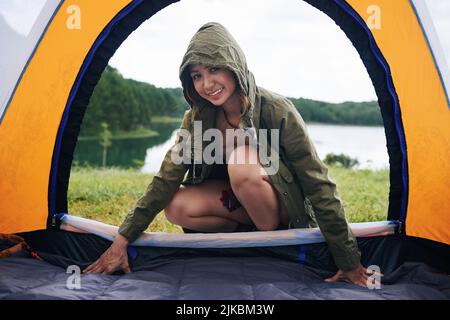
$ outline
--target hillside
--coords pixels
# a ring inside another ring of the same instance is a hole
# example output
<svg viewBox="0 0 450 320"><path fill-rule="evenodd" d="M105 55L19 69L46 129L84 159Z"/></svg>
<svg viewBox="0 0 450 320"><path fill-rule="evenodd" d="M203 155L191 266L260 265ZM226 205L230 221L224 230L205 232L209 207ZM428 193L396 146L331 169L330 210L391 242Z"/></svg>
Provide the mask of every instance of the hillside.
<svg viewBox="0 0 450 320"><path fill-rule="evenodd" d="M98 134L102 130L100 123L105 122L113 133L122 132L128 132L145 129L151 129L151 118L156 117L166 117L180 118L188 107L180 88L159 88L154 85L130 79L125 79L116 68L108 66L105 70L94 91L84 118L80 134L85 136ZM303 117L305 121L322 123L335 124L382 126L382 121L377 102L346 102L337 104L301 98L289 98Z"/></svg>

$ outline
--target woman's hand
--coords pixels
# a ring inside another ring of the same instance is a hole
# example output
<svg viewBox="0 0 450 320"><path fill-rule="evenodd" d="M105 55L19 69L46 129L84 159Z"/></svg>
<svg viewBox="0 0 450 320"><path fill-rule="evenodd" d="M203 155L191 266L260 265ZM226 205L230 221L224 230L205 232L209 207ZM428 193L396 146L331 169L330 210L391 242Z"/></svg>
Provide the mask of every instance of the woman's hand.
<svg viewBox="0 0 450 320"><path fill-rule="evenodd" d="M367 287L369 279L367 269L365 268L360 264L358 267L353 270L345 272L341 270L340 270L332 277L325 279L325 281L330 282L343 281L351 283L362 286L363 287Z"/></svg>
<svg viewBox="0 0 450 320"><path fill-rule="evenodd" d="M103 253L99 259L86 268L83 272L85 274L111 274L118 270L123 270L126 274L131 272L128 262L128 256L127 252L128 240L124 237L118 234L112 245Z"/></svg>

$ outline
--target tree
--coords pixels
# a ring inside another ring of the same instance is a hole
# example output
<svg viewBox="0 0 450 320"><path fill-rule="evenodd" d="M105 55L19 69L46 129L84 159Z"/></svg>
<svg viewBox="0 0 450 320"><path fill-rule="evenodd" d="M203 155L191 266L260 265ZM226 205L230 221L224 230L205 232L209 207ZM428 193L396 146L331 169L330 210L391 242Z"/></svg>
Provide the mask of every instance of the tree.
<svg viewBox="0 0 450 320"><path fill-rule="evenodd" d="M100 144L103 148L102 166L105 167L106 167L107 154L107 149L112 145L111 138L111 133L108 128L108 124L102 121L101 126L103 129L101 136Z"/></svg>

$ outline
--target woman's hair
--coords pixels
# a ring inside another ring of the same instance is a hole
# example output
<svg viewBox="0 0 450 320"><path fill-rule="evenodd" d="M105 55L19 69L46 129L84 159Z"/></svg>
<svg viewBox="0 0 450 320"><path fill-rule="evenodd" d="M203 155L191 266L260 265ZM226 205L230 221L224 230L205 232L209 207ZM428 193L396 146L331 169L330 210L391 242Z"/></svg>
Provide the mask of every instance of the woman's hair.
<svg viewBox="0 0 450 320"><path fill-rule="evenodd" d="M190 77L188 72L185 72L185 89L187 97L191 100L193 104L202 105L209 103L198 94L195 88L191 77ZM232 71L236 84L237 84L236 89L238 92L239 99L241 102L241 116L247 112L250 107L250 103L248 97L243 93L241 88L239 87L236 75Z"/></svg>

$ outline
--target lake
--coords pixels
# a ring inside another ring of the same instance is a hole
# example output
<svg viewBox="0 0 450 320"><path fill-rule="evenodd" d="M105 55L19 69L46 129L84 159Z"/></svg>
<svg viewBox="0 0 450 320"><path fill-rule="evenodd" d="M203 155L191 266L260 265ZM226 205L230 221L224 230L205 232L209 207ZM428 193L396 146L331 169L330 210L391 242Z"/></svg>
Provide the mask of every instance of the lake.
<svg viewBox="0 0 450 320"><path fill-rule="evenodd" d="M383 127L350 126L319 124L307 124L307 129L321 159L325 158L328 153L345 154L358 160L360 164L357 168L374 169L389 168L389 162L386 145L386 140ZM107 166L113 166L128 167L132 166L141 168L142 172L149 173L154 173L158 171L166 152L174 143L179 123L161 124L153 124L152 129L160 133L158 137L112 140L112 146L108 149L107 160ZM74 161L81 165L102 166L102 148L98 141L78 141L74 156Z"/></svg>

